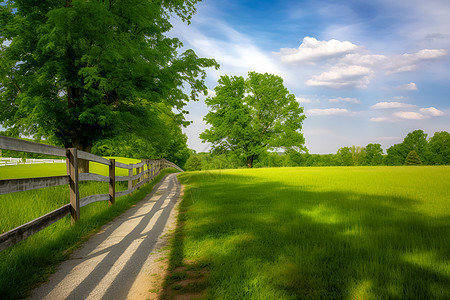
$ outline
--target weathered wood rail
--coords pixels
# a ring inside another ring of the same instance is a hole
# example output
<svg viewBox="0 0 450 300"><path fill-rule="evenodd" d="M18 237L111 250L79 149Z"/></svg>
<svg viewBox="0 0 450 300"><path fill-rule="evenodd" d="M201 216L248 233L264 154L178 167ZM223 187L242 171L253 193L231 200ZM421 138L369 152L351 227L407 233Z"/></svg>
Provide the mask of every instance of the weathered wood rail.
<svg viewBox="0 0 450 300"><path fill-rule="evenodd" d="M0 149L66 157L67 175L35 178L11 179L0 180L0 195L4 194L69 184L69 203L34 220L13 229L0 235L0 251L5 249L17 243L31 235L45 228L69 214L73 225L80 217L80 208L91 203L99 201L108 201L110 205L114 204L116 197L120 197L131 193L158 175L161 169L171 167L184 171L175 164L164 159L146 159L136 164L126 164L117 162L113 159L107 159L73 148L68 149L21 140L0 135ZM79 199L79 181L92 181L109 182L109 194L102 194L92 195ZM109 176L90 173L78 173L78 158L102 164L109 166ZM119 181L128 181L128 190L115 192L115 183ZM115 176L115 167L128 169L128 176Z"/></svg>

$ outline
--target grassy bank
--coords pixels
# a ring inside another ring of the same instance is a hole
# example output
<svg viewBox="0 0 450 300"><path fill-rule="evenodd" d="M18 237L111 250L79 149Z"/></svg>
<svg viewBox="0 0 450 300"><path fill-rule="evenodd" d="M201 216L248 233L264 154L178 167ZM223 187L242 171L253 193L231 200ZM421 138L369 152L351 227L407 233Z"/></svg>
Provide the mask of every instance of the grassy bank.
<svg viewBox="0 0 450 300"><path fill-rule="evenodd" d="M163 176L169 173L178 172L174 169L165 169L155 179L131 195L117 198L114 206L108 207L107 201L93 203L81 208L81 220L74 226L70 226L70 215L12 247L0 252L0 299L5 299L25 297L30 288L43 281L51 274L59 262L67 258L71 251L77 247L88 237L103 225L112 220L143 198ZM68 203L68 189L65 185L45 189L0 195L0 232L5 232ZM45 164L43 165L25 165L1 167L0 179L11 178L48 176L53 176L65 174L65 164ZM80 197L94 194L108 193L108 184L101 182L87 182L80 185ZM91 172L107 175L107 167L91 163ZM134 163L138 161L118 158L118 161L126 163ZM117 175L128 175L126 170L118 169L116 171L125 173ZM118 190L127 188L125 184L116 186Z"/></svg>
<svg viewBox="0 0 450 300"><path fill-rule="evenodd" d="M406 299L449 299L450 293L450 167L340 167L318 168L286 168L182 173L179 177L186 189L181 207L180 226L176 233L171 258L172 274L166 280L168 294L179 293L202 293L208 299L343 299L378 299L383 298ZM192 279L193 284L184 284L188 278L199 274L202 280Z"/></svg>

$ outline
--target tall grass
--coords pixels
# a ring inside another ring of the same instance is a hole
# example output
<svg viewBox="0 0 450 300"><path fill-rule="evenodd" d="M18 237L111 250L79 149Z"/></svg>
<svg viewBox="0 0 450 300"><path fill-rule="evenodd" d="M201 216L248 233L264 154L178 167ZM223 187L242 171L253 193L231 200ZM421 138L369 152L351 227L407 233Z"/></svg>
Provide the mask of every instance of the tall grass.
<svg viewBox="0 0 450 300"><path fill-rule="evenodd" d="M182 266L203 267L207 270L205 297L211 299L367 299L450 299L450 167L442 167L340 167L318 168L283 168L248 170L227 170L208 172L192 172L180 174L179 178L186 187L180 218L181 226L177 231L171 258L171 269ZM184 288L172 279L167 281L182 293Z"/></svg>
<svg viewBox="0 0 450 300"><path fill-rule="evenodd" d="M70 225L70 216L68 216L12 247L0 252L0 299L5 299L25 297L30 289L38 283L44 281L60 261L68 257L72 250L77 247L91 234L139 201L150 192L154 185L166 174L176 172L176 169L165 169L154 180L129 196L124 196L116 199L116 204L109 208L107 201L93 203L81 208L81 220L74 226ZM68 186L59 186L44 189L0 195L0 232L4 232L32 220L68 203ZM62 175L66 173L65 164L45 164L43 165L25 165L0 167L0 179ZM103 182L85 182L80 184L80 197L96 194L108 193L108 184ZM109 170L106 166L91 163L91 172L106 175ZM128 175L128 170L116 168L117 175ZM117 158L121 163L136 163L136 160ZM126 182L117 184L117 190L127 189Z"/></svg>

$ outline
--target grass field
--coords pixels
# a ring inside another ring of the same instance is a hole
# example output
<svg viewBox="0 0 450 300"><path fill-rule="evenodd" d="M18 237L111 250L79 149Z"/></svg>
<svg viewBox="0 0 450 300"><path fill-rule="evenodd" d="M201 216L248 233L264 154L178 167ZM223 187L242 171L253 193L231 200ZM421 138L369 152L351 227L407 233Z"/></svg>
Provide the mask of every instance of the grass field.
<svg viewBox="0 0 450 300"><path fill-rule="evenodd" d="M209 299L450 299L450 166L440 167L349 167L256 169L181 173L179 178L185 186L185 195L181 204L180 225L176 233L170 261L172 273L166 280L166 295L181 294L202 295Z"/></svg>
<svg viewBox="0 0 450 300"><path fill-rule="evenodd" d="M29 289L34 285L45 280L60 261L68 257L71 251L78 246L91 234L142 199L164 175L176 171L175 169L164 169L159 176L139 190L130 195L117 198L113 206L109 207L107 201L93 203L81 208L80 221L74 226L70 226L70 215L12 247L0 252L0 299L21 298L26 296ZM32 220L68 203L69 199L69 191L67 186L60 186L43 189L0 195L0 234ZM36 177L66 175L66 164L37 164L0 167L0 179ZM81 182L80 187L80 197L96 194L108 193L108 183L102 182ZM108 174L108 167L91 162L90 172L104 175ZM127 182L119 182L115 184L117 190L127 190ZM119 162L128 163L138 163L138 160L122 158L116 158ZM128 170L116 168L116 175L128 175Z"/></svg>

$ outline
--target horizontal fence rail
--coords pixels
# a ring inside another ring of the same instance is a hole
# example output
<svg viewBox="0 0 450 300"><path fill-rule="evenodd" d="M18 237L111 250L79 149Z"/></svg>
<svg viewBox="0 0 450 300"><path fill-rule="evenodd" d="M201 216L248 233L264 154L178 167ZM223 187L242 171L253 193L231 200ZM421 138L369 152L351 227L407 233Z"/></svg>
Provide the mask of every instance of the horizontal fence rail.
<svg viewBox="0 0 450 300"><path fill-rule="evenodd" d="M19 151L64 157L67 165L67 175L35 178L11 179L0 180L0 195L62 185L69 185L69 203L49 213L0 235L0 251L12 246L31 235L49 226L55 222L70 214L73 225L80 217L80 208L89 204L100 201L108 201L110 205L114 204L115 198L128 195L157 176L163 168L174 168L182 172L184 171L175 164L164 159L146 159L136 164L126 164L117 162L113 159L107 159L73 148L68 149L21 140L8 137L0 136L0 149ZM109 194L91 195L83 198L79 197L79 181L90 181L107 182L109 186ZM78 158L107 165L109 169L109 177L92 173L78 173ZM128 190L116 192L114 183L119 181L128 181ZM128 169L128 176L115 176L115 167Z"/></svg>

